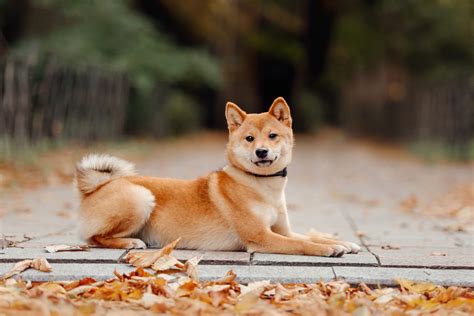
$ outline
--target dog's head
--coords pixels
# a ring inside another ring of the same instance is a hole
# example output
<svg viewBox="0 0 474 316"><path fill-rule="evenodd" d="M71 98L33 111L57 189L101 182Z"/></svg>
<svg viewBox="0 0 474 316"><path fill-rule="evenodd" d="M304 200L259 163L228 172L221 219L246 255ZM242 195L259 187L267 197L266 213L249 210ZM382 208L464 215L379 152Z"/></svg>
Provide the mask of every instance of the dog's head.
<svg viewBox="0 0 474 316"><path fill-rule="evenodd" d="M273 103L268 112L256 114L248 114L233 103L228 102L226 108L226 116L229 132L229 140L227 148L227 155L230 163L242 170L252 173L262 175L269 175L277 172L285 168L291 162L293 142L292 121L289 107L283 97L278 97Z"/></svg>

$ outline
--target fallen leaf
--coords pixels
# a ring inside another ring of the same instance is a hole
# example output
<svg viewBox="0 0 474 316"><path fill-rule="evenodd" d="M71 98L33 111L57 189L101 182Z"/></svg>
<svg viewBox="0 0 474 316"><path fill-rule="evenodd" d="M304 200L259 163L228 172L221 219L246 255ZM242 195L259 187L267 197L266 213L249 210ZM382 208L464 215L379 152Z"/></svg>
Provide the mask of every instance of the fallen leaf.
<svg viewBox="0 0 474 316"><path fill-rule="evenodd" d="M437 252L433 252L429 255L434 256L447 256L447 253Z"/></svg>
<svg viewBox="0 0 474 316"><path fill-rule="evenodd" d="M2 276L2 279L7 279L11 277L24 271L29 268L33 268L42 272L49 272L53 271L48 261L44 257L40 257L33 260L28 259L16 263L10 271L6 273Z"/></svg>
<svg viewBox="0 0 474 316"><path fill-rule="evenodd" d="M357 308L352 312L352 315L354 316L370 316L371 314L370 309L366 306L361 306Z"/></svg>
<svg viewBox="0 0 474 316"><path fill-rule="evenodd" d="M2 278L3 279L7 279L26 270L27 269L31 266L32 260L22 260L24 261L17 262L10 271L3 275Z"/></svg>
<svg viewBox="0 0 474 316"><path fill-rule="evenodd" d="M232 270L229 270L226 274L226 275L221 278L214 281L212 282L215 284L228 284L234 282L237 276Z"/></svg>
<svg viewBox="0 0 474 316"><path fill-rule="evenodd" d="M85 251L89 250L89 246L87 245L78 245L72 246L70 245L61 244L57 245L49 245L45 247L45 249L48 253L52 253L64 251Z"/></svg>
<svg viewBox="0 0 474 316"><path fill-rule="evenodd" d="M397 283L401 286L400 287L404 288L410 292L412 293L423 294L427 292L431 292L437 288L437 286L431 283L419 283L412 281L401 279L396 279Z"/></svg>
<svg viewBox="0 0 474 316"><path fill-rule="evenodd" d="M250 292L240 297L238 302L235 306L235 310L237 314L246 312L250 309L255 305L256 305L259 300L259 296L260 295L255 292Z"/></svg>
<svg viewBox="0 0 474 316"><path fill-rule="evenodd" d="M418 200L416 196L414 195L410 195L410 196L400 202L400 209L405 212L413 212L416 208L418 205Z"/></svg>
<svg viewBox="0 0 474 316"><path fill-rule="evenodd" d="M147 268L151 267L157 260L165 255L169 255L173 250L179 241L181 239L179 238L162 248L156 251L139 251L129 252L125 258L125 262L129 263L136 267Z"/></svg>
<svg viewBox="0 0 474 316"><path fill-rule="evenodd" d="M388 250L398 250L401 248L399 247L401 246L388 244L386 245L381 246L381 249Z"/></svg>
<svg viewBox="0 0 474 316"><path fill-rule="evenodd" d="M198 287L198 285L195 281L191 280L188 280L188 281L178 287L176 294L177 297L188 296L194 291L194 289Z"/></svg>
<svg viewBox="0 0 474 316"><path fill-rule="evenodd" d="M185 266L178 260L174 257L169 255L164 255L156 260L151 267L153 270L158 271L164 271L175 268L181 269Z"/></svg>
<svg viewBox="0 0 474 316"><path fill-rule="evenodd" d="M245 295L251 292L255 292L259 294L264 290L264 288L270 284L270 281L268 280L264 280L262 281L258 281L249 283L247 286L242 285L241 288L241 296Z"/></svg>
<svg viewBox="0 0 474 316"><path fill-rule="evenodd" d="M60 217L66 218L70 218L72 217L72 213L67 211L62 210L57 212L56 211L56 215Z"/></svg>
<svg viewBox="0 0 474 316"><path fill-rule="evenodd" d="M203 256L199 256L201 257L194 257L186 261L184 265L184 270L187 275L193 280L195 281L199 281L198 272L197 268L198 264L201 260Z"/></svg>
<svg viewBox="0 0 474 316"><path fill-rule="evenodd" d="M43 292L50 294L66 293L66 291L62 286L57 283L51 282L47 282L40 284L37 288Z"/></svg>
<svg viewBox="0 0 474 316"><path fill-rule="evenodd" d="M380 296L376 299L375 298L374 303L379 304L386 304L392 300L398 295L394 292L395 293L391 293Z"/></svg>
<svg viewBox="0 0 474 316"><path fill-rule="evenodd" d="M168 302L169 300L161 296L156 295L152 293L144 293L141 299L136 302L146 308L150 308L154 305L156 304L160 304Z"/></svg>
<svg viewBox="0 0 474 316"><path fill-rule="evenodd" d="M31 263L30 267L33 268L42 272L51 272L52 270L51 266L47 260L47 259L43 257L39 257L39 258L34 259Z"/></svg>
<svg viewBox="0 0 474 316"><path fill-rule="evenodd" d="M68 294L72 296L76 296L87 292L91 290L96 289L96 287L91 285L81 285L83 286L79 286L67 292Z"/></svg>

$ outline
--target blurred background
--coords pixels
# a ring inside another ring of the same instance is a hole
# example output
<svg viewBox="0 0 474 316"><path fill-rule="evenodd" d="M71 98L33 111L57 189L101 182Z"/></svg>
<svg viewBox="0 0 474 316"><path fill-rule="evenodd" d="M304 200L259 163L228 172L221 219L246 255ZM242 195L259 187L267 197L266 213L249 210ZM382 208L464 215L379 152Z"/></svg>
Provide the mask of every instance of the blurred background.
<svg viewBox="0 0 474 316"><path fill-rule="evenodd" d="M0 159L15 159L16 149L47 144L53 146L74 141L82 144L133 137L159 138L180 135L203 129L225 130L224 108L226 101L231 100L249 112L265 111L277 96L284 96L292 108L296 131L303 133L316 133L327 127L336 129L346 136L362 137L382 142L402 144L428 157L438 155L451 159L474 160L474 6L472 0L312 0L233 0L76 0L0 0Z"/></svg>

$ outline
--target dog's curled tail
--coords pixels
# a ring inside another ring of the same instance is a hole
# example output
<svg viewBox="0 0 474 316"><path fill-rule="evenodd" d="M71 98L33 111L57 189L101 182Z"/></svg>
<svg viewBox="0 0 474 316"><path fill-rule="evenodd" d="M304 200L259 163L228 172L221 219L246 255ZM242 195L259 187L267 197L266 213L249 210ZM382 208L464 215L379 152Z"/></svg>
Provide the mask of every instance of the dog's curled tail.
<svg viewBox="0 0 474 316"><path fill-rule="evenodd" d="M83 194L88 194L94 192L98 187L107 182L114 179L126 176L136 175L134 164L127 161L105 154L91 154L84 157L77 163L76 167L75 184L79 191Z"/></svg>

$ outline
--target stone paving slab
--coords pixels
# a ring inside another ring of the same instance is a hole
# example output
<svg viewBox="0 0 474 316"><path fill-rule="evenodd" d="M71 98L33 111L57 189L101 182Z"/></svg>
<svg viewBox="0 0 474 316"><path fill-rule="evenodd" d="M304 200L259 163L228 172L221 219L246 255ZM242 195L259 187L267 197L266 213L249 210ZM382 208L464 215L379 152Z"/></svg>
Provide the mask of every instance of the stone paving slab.
<svg viewBox="0 0 474 316"><path fill-rule="evenodd" d="M441 285L448 286L452 285L468 287L474 287L474 270L460 269L452 269L400 268L372 267L349 267L337 266L333 268L337 278L352 284L357 284L362 282L373 285L377 284L390 286L397 284L395 279L399 278L421 282L429 282Z"/></svg>
<svg viewBox="0 0 474 316"><path fill-rule="evenodd" d="M362 251L358 254L347 254L342 257L319 257L313 256L291 255L271 254L255 253L252 260L252 264L263 265L295 266L317 266L328 265L332 266L343 265L368 266L377 266L378 263L374 255L366 251Z"/></svg>
<svg viewBox="0 0 474 316"><path fill-rule="evenodd" d="M0 263L5 262L15 262L26 259L31 259L39 257L44 257L49 261L59 263L64 262L87 263L117 263L119 258L125 253L125 250L115 249L91 248L87 251L70 251L51 253L46 252L43 248L7 248L0 251ZM174 250L173 255L179 260L184 261L197 256L202 256L202 264L249 264L250 260L250 254L245 252L229 252L207 251L179 250ZM144 251L154 251L153 249Z"/></svg>
<svg viewBox="0 0 474 316"><path fill-rule="evenodd" d="M250 263L250 253L244 252L234 252L226 251L228 252L220 251L205 251L183 250L178 250L173 251L173 255L179 260L183 261L198 256L202 256L202 260L200 262L203 264L237 264L244 265Z"/></svg>
<svg viewBox="0 0 474 316"><path fill-rule="evenodd" d="M38 271L33 269L29 269L14 277L15 279L20 277L25 280L36 281L64 281L77 280L88 277L91 277L97 280L105 280L115 278L113 273L116 268L119 273L128 273L134 271L135 267L124 264L90 264L78 263L74 264L68 263L51 263L52 272L48 273ZM2 275L8 271L13 267L13 263L2 263L0 266L0 275Z"/></svg>
<svg viewBox="0 0 474 316"><path fill-rule="evenodd" d="M376 233L372 232L363 237L365 244L369 246L375 246L394 245L402 247L435 247L441 245L445 247L456 247L461 245L466 246L473 246L471 241L470 243L467 238L459 239L454 236L434 233L424 233L413 231L409 232L396 232Z"/></svg>
<svg viewBox="0 0 474 316"><path fill-rule="evenodd" d="M210 280L218 278L226 274L230 270L234 271L237 275L237 280L243 283L247 283L256 281L269 280L273 282L286 283L312 283L320 281L320 280L327 281L333 280L335 276L331 267L311 267L275 266L226 266L220 265L216 266L206 265L199 265L198 268L200 278L204 280Z"/></svg>
<svg viewBox="0 0 474 316"><path fill-rule="evenodd" d="M34 239L19 243L17 246L25 248L43 248L48 245L58 244L75 245L84 245L86 242L80 238L74 227L67 227L62 230L57 232L53 232L47 235L35 237Z"/></svg>
<svg viewBox="0 0 474 316"><path fill-rule="evenodd" d="M329 281L334 279L334 273L330 267L277 267L255 266L231 265L199 265L198 268L200 280L204 281L217 279L223 276L230 270L234 271L237 275L237 281L244 283L266 280L282 283L306 283L317 282L320 280ZM54 272L46 273L30 269L22 273L21 277L26 280L37 281L60 281L75 280L87 277L91 277L97 280L106 280L114 277L113 273L116 268L119 273L127 273L135 270L132 266L121 264L80 264L50 263ZM5 273L11 269L13 263L0 265L0 275Z"/></svg>
<svg viewBox="0 0 474 316"><path fill-rule="evenodd" d="M265 280L282 283L313 283L321 280L328 281L335 279L342 279L351 284L356 284L363 282L369 285L383 285L390 286L397 285L395 279L400 278L421 282L433 282L437 284L446 286L453 285L469 287L474 287L474 270L456 269L449 270L435 269L387 268L365 267L352 267L338 266L334 267L280 266L206 265L198 265L200 279L204 281L218 279L231 270L237 274L239 282L246 283ZM26 280L37 281L53 281L74 280L87 277L91 277L97 280L106 280L114 277L113 273L115 269L120 273L127 273L134 270L132 266L121 264L81 264L51 263L53 273L45 273L30 269L22 273L21 277ZM6 272L14 265L13 263L0 265L0 275Z"/></svg>
<svg viewBox="0 0 474 316"><path fill-rule="evenodd" d="M220 277L230 268L234 268L242 280L248 281L266 279L279 280L279 282L316 281L320 275L329 280L334 277L333 271L353 282L392 284L395 277L457 285L472 284L474 239L472 233L457 233L443 231L450 220L411 215L400 211L400 201L414 193L422 202L424 191L442 193L457 183L473 182L474 169L466 166L426 165L375 155L361 147L348 146L343 143L319 143L306 139L296 145L293 162L289 169L289 180L286 193L291 225L296 232L303 233L312 228L328 233L337 233L339 238L358 243L362 241L377 257L368 252L336 258L258 254L219 252L205 252L199 268L203 278ZM0 218L0 235L5 234L9 240L24 240L25 235L34 239L18 244L26 249L0 249L0 273L9 269L15 261L41 256L47 257L53 265L53 273L47 274L31 270L25 271L25 275L58 279L66 277L77 278L93 274L100 278L111 278L115 267L121 272L130 271L131 267L117 261L123 250L93 249L89 252L67 252L48 254L42 249L49 244L85 244L75 233L77 198L71 185L52 185L33 190L25 190L0 197L3 213ZM138 164L139 173L164 177L194 178L225 164L222 152L225 145L225 136L220 143L185 142L181 145L159 150L153 158ZM182 261L204 252L175 250L174 254ZM382 245L400 246L400 250L381 250ZM449 254L445 257L429 255L434 251ZM450 270L435 270L438 266ZM382 266L378 266L377 256Z"/></svg>
<svg viewBox="0 0 474 316"><path fill-rule="evenodd" d="M117 263L118 258L126 251L119 249L108 249L92 248L87 251L68 251L52 253L48 253L44 248L7 248L0 251L0 262L15 262L27 259L33 259L39 257L45 257L50 262L74 262L81 263L85 262L94 263Z"/></svg>
<svg viewBox="0 0 474 316"><path fill-rule="evenodd" d="M447 247L402 247L398 249L387 250L380 247L371 246L370 249L379 258L381 266L402 266L431 267L468 268L474 269L474 248L470 247L459 247L455 248Z"/></svg>

